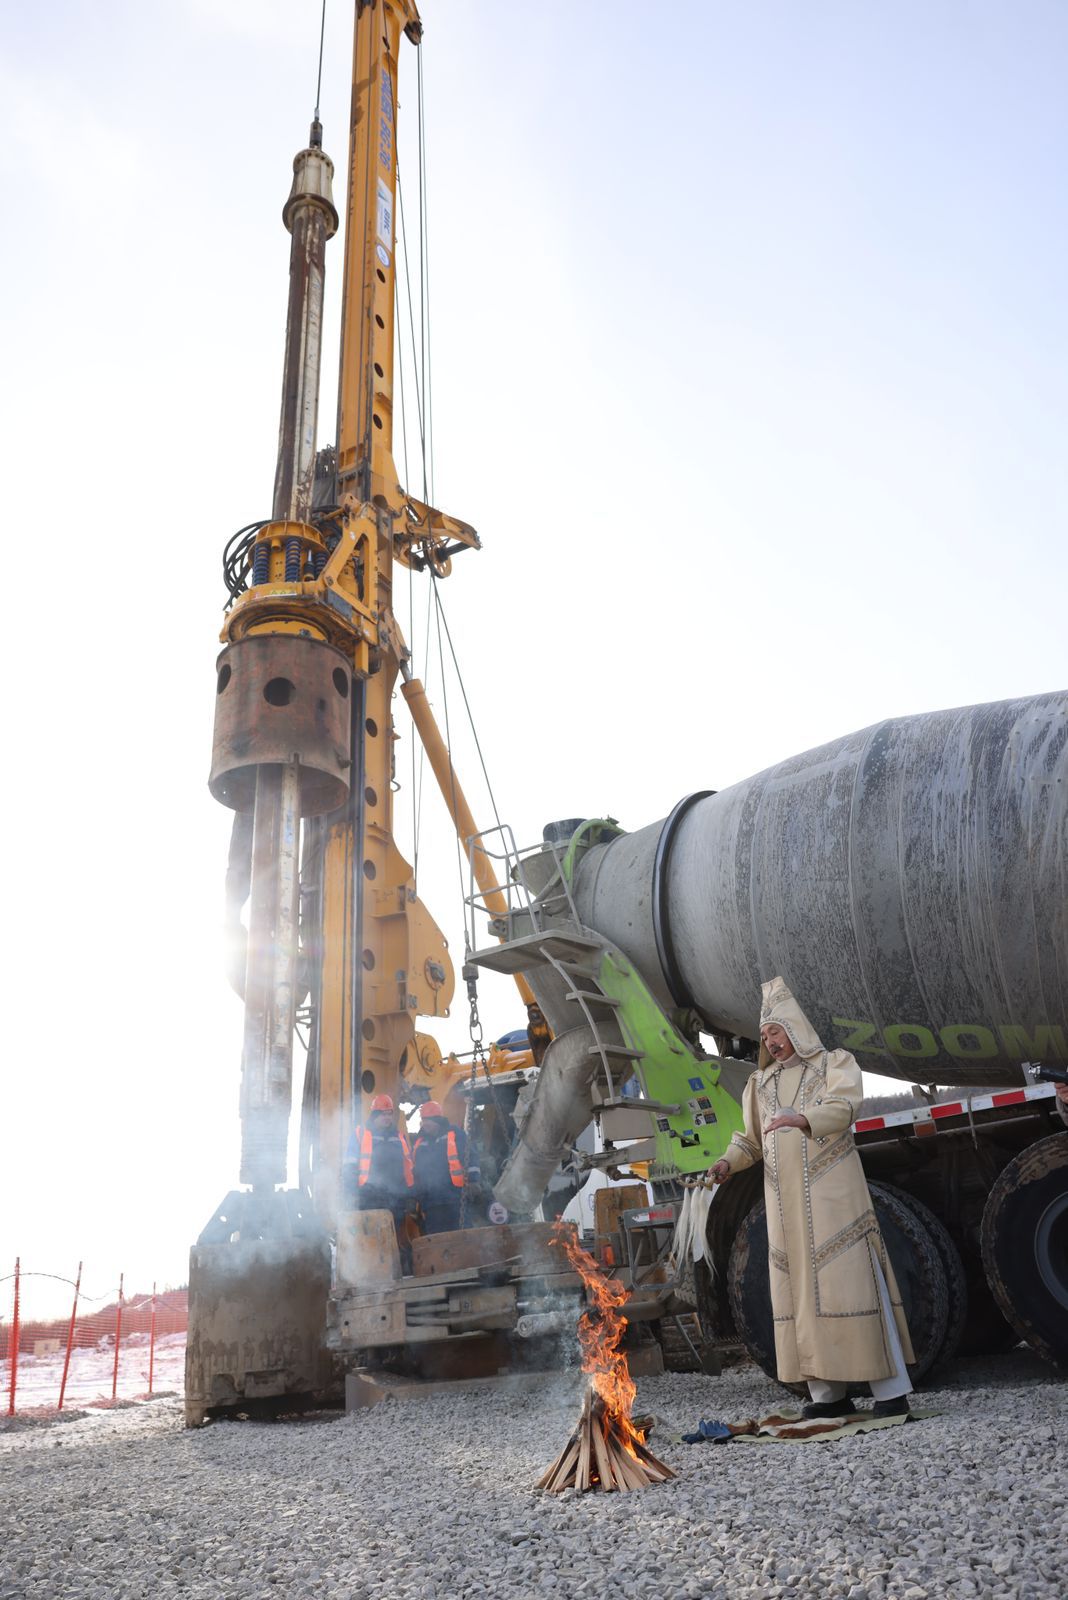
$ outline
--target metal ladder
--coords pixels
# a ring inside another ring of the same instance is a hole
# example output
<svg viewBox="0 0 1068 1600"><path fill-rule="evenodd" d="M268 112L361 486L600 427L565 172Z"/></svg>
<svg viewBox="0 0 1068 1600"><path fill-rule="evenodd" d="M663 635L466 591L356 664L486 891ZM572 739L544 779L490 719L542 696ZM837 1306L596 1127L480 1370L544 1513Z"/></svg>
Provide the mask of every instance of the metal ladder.
<svg viewBox="0 0 1068 1600"><path fill-rule="evenodd" d="M557 927L484 950L471 952L470 960L492 971L511 972L549 966L563 982L565 1000L577 1006L592 1039L588 1054L599 1059L607 1093L593 1109L597 1122L604 1111L619 1109L641 1111L650 1115L676 1115L680 1107L645 1097L631 1099L616 1088L620 1072L636 1071L645 1053L627 1046L621 1037L612 1038L606 1029L613 1028L620 1033L615 1018L621 1002L604 991L597 976L605 944L585 932ZM647 1158L626 1154L628 1146L609 1147L595 1155L583 1154L583 1166L608 1168L622 1160ZM655 1140L655 1130L651 1124L649 1138Z"/></svg>
<svg viewBox="0 0 1068 1600"><path fill-rule="evenodd" d="M603 992L595 972L587 965L564 960L545 950L545 962L555 970L565 984L565 1001L577 1004L594 1041L587 1053L600 1059L608 1091L608 1101L601 1104L618 1103L611 1061L635 1063L643 1059L643 1052L627 1048L623 1043L606 1039L600 1024L611 1022L615 1026L615 1013L620 1003Z"/></svg>

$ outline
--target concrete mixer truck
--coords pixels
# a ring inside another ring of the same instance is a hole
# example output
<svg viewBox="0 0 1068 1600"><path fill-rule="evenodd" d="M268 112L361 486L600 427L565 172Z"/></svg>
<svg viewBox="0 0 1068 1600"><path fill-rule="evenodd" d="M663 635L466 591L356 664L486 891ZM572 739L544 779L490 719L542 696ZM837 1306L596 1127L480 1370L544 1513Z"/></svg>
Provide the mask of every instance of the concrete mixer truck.
<svg viewBox="0 0 1068 1600"><path fill-rule="evenodd" d="M1068 1360L1068 1139L1049 1080L1063 1075L1068 1058L1064 1010L1068 955L1068 696L1059 693L888 721L787 760L722 792L690 795L664 820L628 835L606 820L548 827L542 845L501 864L515 890L503 944L474 955L483 968L524 972L555 1035L495 1197L511 1211L528 1212L592 1115L600 1126L604 1148L593 1160L613 1169L642 1162L660 1199L676 1196L681 1178L708 1167L738 1124L740 1089L755 1060L760 981L781 974L800 998L826 1045L852 1050L866 1070L920 1085L968 1089L953 1099L858 1122L856 1132L880 1217L903 1280L917 1348L917 1376L956 1350L983 1352L1024 1338L1050 1360ZM774 1371L760 1170L727 1185L711 1209L706 1262L696 1273L702 1322L710 1339L740 1336L756 1359Z"/></svg>
<svg viewBox="0 0 1068 1600"><path fill-rule="evenodd" d="M741 1090L756 1061L761 981L781 974L801 1000L826 1045L853 1050L866 1070L919 1086L919 1106L857 1121L855 1135L907 1309L916 1354L914 1382L955 1353L996 1353L1023 1338L1050 1361L1068 1361L1068 1136L1053 1089L1068 1064L1063 1006L1068 965L1068 694L1058 693L887 721L780 763L726 790L686 796L666 819L629 834L609 818L550 822L537 846L517 850L506 828L472 838L468 969L524 975L554 1038L518 1100L504 1075L477 1096L488 1109L511 1089L512 1143L493 1184L500 1248L487 1250L486 1230L424 1241L424 1276L370 1291L354 1274L331 1293L328 1342L345 1355L389 1359L434 1333L532 1336L564 1326L572 1285L553 1277L541 1246L523 1233L564 1165L648 1180L654 1195L616 1218L614 1263L632 1287L627 1314L665 1334L680 1306L694 1305L703 1358L738 1340L770 1375L775 1370L761 1171L742 1173L717 1194L694 1271L657 1283L649 1239L669 1240L683 1183L713 1164L740 1123ZM426 1311L427 1273L448 1279L450 1267L467 1295L451 1320ZM511 1285L471 1276L481 1255L484 1269L512 1260ZM937 1085L958 1091L938 1102L923 1092Z"/></svg>

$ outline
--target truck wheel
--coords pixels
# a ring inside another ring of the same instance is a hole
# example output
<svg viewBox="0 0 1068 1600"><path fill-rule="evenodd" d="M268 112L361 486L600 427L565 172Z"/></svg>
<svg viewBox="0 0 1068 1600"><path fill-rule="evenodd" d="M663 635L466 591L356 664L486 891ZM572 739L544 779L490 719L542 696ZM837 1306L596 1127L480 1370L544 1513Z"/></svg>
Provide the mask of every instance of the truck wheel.
<svg viewBox="0 0 1068 1600"><path fill-rule="evenodd" d="M930 1233L915 1214L893 1194L885 1192L881 1185L868 1185L903 1302L916 1358L908 1370L916 1383L930 1370L946 1340L949 1312L946 1272ZM765 1204L761 1202L747 1214L734 1240L728 1270L728 1289L732 1314L740 1336L751 1358L770 1376L776 1377L773 1322L771 1305Z"/></svg>
<svg viewBox="0 0 1068 1600"><path fill-rule="evenodd" d="M774 1324L771 1302L765 1201L761 1200L749 1210L740 1223L731 1248L727 1276L727 1288L734 1327L750 1358L771 1378L777 1379L774 1339ZM808 1395L805 1385L783 1385L795 1393Z"/></svg>
<svg viewBox="0 0 1068 1600"><path fill-rule="evenodd" d="M949 1290L946 1271L931 1233L912 1210L882 1184L872 1183L869 1188L889 1256L900 1290L916 1359L908 1368L915 1384L932 1369L945 1343L949 1325Z"/></svg>
<svg viewBox="0 0 1068 1600"><path fill-rule="evenodd" d="M1054 1134L1025 1149L1001 1171L988 1196L981 1227L982 1257L987 1280L1003 1315L1020 1336L1046 1360L1068 1365L1068 1134Z"/></svg>
<svg viewBox="0 0 1068 1600"><path fill-rule="evenodd" d="M891 1195L910 1210L930 1236L946 1273L948 1318L946 1336L933 1364L937 1366L949 1361L958 1351L969 1316L969 1292L963 1261L952 1236L937 1215L929 1207L909 1193L892 1185L881 1183L877 1186L883 1193Z"/></svg>
<svg viewBox="0 0 1068 1600"><path fill-rule="evenodd" d="M760 1202L763 1192L763 1172L758 1166L734 1176L718 1194L709 1214L706 1257L696 1274L698 1293L698 1312L708 1340L724 1345L743 1343L731 1310L729 1290L729 1265L732 1248L751 1208Z"/></svg>

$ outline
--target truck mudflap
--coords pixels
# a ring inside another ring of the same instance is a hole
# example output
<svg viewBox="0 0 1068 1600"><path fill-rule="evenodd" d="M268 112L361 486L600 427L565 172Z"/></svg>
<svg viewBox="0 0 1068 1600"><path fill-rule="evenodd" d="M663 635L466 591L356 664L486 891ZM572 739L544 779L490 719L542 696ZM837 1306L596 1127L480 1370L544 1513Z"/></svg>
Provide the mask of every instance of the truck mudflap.
<svg viewBox="0 0 1068 1600"><path fill-rule="evenodd" d="M1068 1367L1068 1133L1056 1133L1026 1148L1002 1169L987 1198L981 1229L982 1258L987 1279L1002 1313L1018 1335L1047 1360Z"/></svg>

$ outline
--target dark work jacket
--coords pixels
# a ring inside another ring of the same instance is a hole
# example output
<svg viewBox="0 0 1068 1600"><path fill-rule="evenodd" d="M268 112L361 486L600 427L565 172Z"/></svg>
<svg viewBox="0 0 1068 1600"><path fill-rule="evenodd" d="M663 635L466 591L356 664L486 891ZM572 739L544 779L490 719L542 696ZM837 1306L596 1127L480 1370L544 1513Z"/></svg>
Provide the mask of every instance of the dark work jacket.
<svg viewBox="0 0 1068 1600"><path fill-rule="evenodd" d="M462 1167L466 1168L466 1137L464 1131L442 1119L430 1119L440 1125L441 1133L428 1129L420 1132L413 1149L416 1191L420 1199L426 1201L440 1201L454 1198L459 1199L461 1189L454 1185L449 1169L448 1148L448 1133L455 1134L457 1153Z"/></svg>
<svg viewBox="0 0 1068 1600"><path fill-rule="evenodd" d="M405 1169L405 1150L397 1129L392 1127L384 1131L373 1131L370 1168L366 1182L368 1188L381 1191L392 1198L403 1199L412 1193ZM358 1126L351 1135L345 1158L346 1175L351 1193L355 1194L360 1160L363 1129Z"/></svg>

